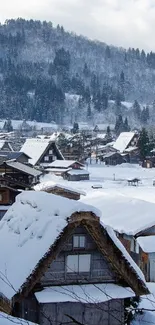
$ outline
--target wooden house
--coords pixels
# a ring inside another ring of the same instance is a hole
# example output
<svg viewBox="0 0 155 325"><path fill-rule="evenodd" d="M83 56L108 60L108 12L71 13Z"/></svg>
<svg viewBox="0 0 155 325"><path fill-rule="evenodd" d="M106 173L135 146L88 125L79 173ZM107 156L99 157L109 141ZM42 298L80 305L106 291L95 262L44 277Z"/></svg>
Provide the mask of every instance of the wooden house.
<svg viewBox="0 0 155 325"><path fill-rule="evenodd" d="M46 172L49 172L54 174L58 176L60 175L60 177L63 173L68 171L72 169L79 169L84 168L84 164L81 163L75 160L67 160L63 159L65 160L56 160L49 164L46 169Z"/></svg>
<svg viewBox="0 0 155 325"><path fill-rule="evenodd" d="M28 164L30 157L26 154L22 152L16 151L0 151L0 158L3 158L4 162L6 160L12 160L12 159L17 161L21 163Z"/></svg>
<svg viewBox="0 0 155 325"><path fill-rule="evenodd" d="M69 199L76 200L80 200L81 195L86 195L85 192L84 192L80 190L71 188L61 184L57 184L52 181L48 181L39 184L35 186L35 190L44 191L48 193L54 194L57 195L68 198Z"/></svg>
<svg viewBox="0 0 155 325"><path fill-rule="evenodd" d="M1 173L3 177L5 182L11 187L21 189L31 188L31 187L39 182L39 178L42 173L42 172L25 164L23 164L17 161L13 160L8 160L10 161L5 161L0 164L0 173Z"/></svg>
<svg viewBox="0 0 155 325"><path fill-rule="evenodd" d="M8 140L2 139L0 139L0 151L8 151L6 152L10 151L8 152L13 151L12 145L11 144Z"/></svg>
<svg viewBox="0 0 155 325"><path fill-rule="evenodd" d="M113 146L113 148L120 152L121 153L125 152L128 148L129 151L129 147L131 149L135 148L134 149L138 148L137 147L137 143L138 143L139 136L137 132L122 132L118 137L115 142Z"/></svg>
<svg viewBox="0 0 155 325"><path fill-rule="evenodd" d="M155 204L153 203L138 199L129 197L125 197L121 195L117 194L112 195L111 193L105 195L104 191L100 190L98 196L90 194L91 195L87 194L87 196L82 198L82 202L84 202L87 204L91 204L102 211L103 215L101 220L106 224L112 227L116 231L117 236L133 259L142 270L144 272L145 276L148 281L155 281L155 254L155 250L154 245L148 247L144 242L150 242L152 238L147 236L155 236ZM149 248L152 251L148 251ZM141 238L139 242L139 237Z"/></svg>
<svg viewBox="0 0 155 325"><path fill-rule="evenodd" d="M116 152L112 152L110 153L109 153L103 156L102 161L105 162L105 165L113 165L113 166L127 162L126 161L126 160L120 153Z"/></svg>
<svg viewBox="0 0 155 325"><path fill-rule="evenodd" d="M57 146L55 142L56 141L52 141L49 139L31 138L27 138L25 142L20 151L23 152L28 155L32 159L29 159L29 163L34 166L43 166L41 167L47 166L54 161L58 159L61 160L65 159L63 157L63 156Z"/></svg>
<svg viewBox="0 0 155 325"><path fill-rule="evenodd" d="M152 221L152 226L148 226L146 227L138 233L136 235L136 240L140 248L140 266L144 273L147 280L147 281L154 282L155 282L155 222L153 223Z"/></svg>
<svg viewBox="0 0 155 325"><path fill-rule="evenodd" d="M89 171L85 169L72 169L70 170L69 170L63 173L63 178L69 181L74 181L89 180Z"/></svg>
<svg viewBox="0 0 155 325"><path fill-rule="evenodd" d="M124 299L149 293L142 273L138 267L133 261L110 227L104 227L100 220L100 212L92 207L79 202L42 192L28 191L20 194L17 201L4 217L3 226L0 222L0 272L5 276L0 278L1 297L0 302L0 308L18 317L41 324L49 325L49 321L57 325L69 323L73 324L106 325L124 324ZM6 264L7 266L7 282L5 278Z"/></svg>

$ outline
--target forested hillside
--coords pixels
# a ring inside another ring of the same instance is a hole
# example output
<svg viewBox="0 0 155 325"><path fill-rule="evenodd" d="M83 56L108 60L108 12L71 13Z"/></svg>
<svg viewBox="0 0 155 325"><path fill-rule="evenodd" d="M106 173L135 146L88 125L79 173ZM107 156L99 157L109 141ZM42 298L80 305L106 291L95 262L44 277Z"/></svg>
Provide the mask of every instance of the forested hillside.
<svg viewBox="0 0 155 325"><path fill-rule="evenodd" d="M52 23L20 19L14 20L12 19L7 21L4 25L0 25L0 118L26 119L49 122L53 120L57 123L73 123L74 121L85 120L105 122L114 122L115 118L121 114L125 119L127 116L131 123L146 124L150 122L150 115L154 120L155 110L155 53L146 53L137 49L125 49L113 47L97 41L91 41L83 37L65 31L62 26L53 27ZM123 104L122 101L130 102L130 105Z"/></svg>

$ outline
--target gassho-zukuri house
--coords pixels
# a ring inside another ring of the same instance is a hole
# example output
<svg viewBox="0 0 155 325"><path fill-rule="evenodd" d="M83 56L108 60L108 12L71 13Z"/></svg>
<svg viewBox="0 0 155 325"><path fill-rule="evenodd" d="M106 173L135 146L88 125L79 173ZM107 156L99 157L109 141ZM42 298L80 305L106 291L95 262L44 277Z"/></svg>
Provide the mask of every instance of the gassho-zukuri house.
<svg viewBox="0 0 155 325"><path fill-rule="evenodd" d="M143 274L122 245L111 228L104 225L100 220L101 214L98 209L84 203L43 192L25 191L18 195L15 202L7 212L0 224L0 293L0 307L1 311L32 322L46 325L53 324L57 325L69 323L75 324L79 323L93 325L111 325L124 324L124 303L126 298L148 294L149 293Z"/></svg>

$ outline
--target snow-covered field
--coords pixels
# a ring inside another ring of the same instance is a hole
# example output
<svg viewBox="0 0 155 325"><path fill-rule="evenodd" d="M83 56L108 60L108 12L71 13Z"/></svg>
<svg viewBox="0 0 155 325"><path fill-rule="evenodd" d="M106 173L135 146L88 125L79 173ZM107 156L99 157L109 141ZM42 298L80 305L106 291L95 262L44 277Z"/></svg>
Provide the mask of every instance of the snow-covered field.
<svg viewBox="0 0 155 325"><path fill-rule="evenodd" d="M86 192L86 200L90 196L95 196L99 193L103 192L105 194L111 195L119 194L127 197L140 199L146 201L155 203L155 188L153 185L153 180L155 180L155 169L147 169L140 167L142 166L134 165L124 164L116 166L110 166L108 167L101 164L96 165L95 164L86 166L90 174L90 181L71 182L64 180L60 177L54 176L50 174L44 176L41 181L43 182L51 180L75 189L79 189ZM127 179L138 178L140 179L140 183L137 187L132 186L128 186ZM102 189L93 189L92 186L94 185L98 185L102 186Z"/></svg>

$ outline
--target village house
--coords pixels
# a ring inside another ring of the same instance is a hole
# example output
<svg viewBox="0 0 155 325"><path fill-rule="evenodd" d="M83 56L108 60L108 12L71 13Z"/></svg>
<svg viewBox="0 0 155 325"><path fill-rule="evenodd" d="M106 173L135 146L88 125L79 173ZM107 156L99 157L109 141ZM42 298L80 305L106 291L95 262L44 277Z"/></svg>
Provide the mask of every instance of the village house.
<svg viewBox="0 0 155 325"><path fill-rule="evenodd" d="M47 182L43 182L38 184L33 188L37 191L45 191L45 192L57 195L68 198L69 199L76 200L80 200L81 195L84 196L86 195L84 191L76 189L74 189L63 184L56 183L52 181L45 181Z"/></svg>
<svg viewBox="0 0 155 325"><path fill-rule="evenodd" d="M127 162L126 161L125 157L124 157L118 152L113 152L106 154L102 157L102 161L105 162L105 165L112 165L114 166L120 164Z"/></svg>
<svg viewBox="0 0 155 325"><path fill-rule="evenodd" d="M139 136L137 132L122 132L118 137L114 143L113 146L113 148L119 152L126 161L126 162L133 163L139 163L140 158L139 154L138 143Z"/></svg>
<svg viewBox="0 0 155 325"><path fill-rule="evenodd" d="M113 148L122 153L126 150L130 148L137 148L137 145L139 136L137 132L122 132L118 137L115 142L113 146Z"/></svg>
<svg viewBox="0 0 155 325"><path fill-rule="evenodd" d="M44 167L49 165L49 164L55 160L60 159L58 160L63 160L64 158L57 146L55 142L56 141L52 141L49 139L31 138L27 138L25 142L20 151L23 152L28 155L32 159L29 159L29 163L34 166L40 166Z"/></svg>
<svg viewBox="0 0 155 325"><path fill-rule="evenodd" d="M70 170L69 170L63 173L63 178L69 181L74 181L89 180L89 171L85 169L72 169Z"/></svg>
<svg viewBox="0 0 155 325"><path fill-rule="evenodd" d="M19 162L15 160L7 160L9 161L4 161L0 163L0 173L2 176L6 184L11 187L15 189L22 189L24 190L29 188L30 189L31 187L39 182L39 177L41 176L42 172L25 164ZM1 181L2 183L2 178Z"/></svg>
<svg viewBox="0 0 155 325"><path fill-rule="evenodd" d="M69 160L63 159L65 160L56 160L49 164L46 169L45 171L47 172L47 171L54 174L58 176L61 176L63 173L72 169L77 170L78 169L84 168L84 164L81 163L77 161L73 160Z"/></svg>
<svg viewBox="0 0 155 325"><path fill-rule="evenodd" d="M124 325L125 299L149 293L143 274L127 252L110 227L106 227L100 220L101 214L97 209L79 202L43 192L28 191L18 195L16 201L8 211L0 223L0 290L1 294L0 307L5 312L24 319L46 325L53 324L57 325L69 323L76 324L103 325Z"/></svg>
<svg viewBox="0 0 155 325"><path fill-rule="evenodd" d="M4 139L0 139L0 151L8 151L6 152L10 151L8 152L13 151L12 145L11 145L10 141Z"/></svg>
<svg viewBox="0 0 155 325"><path fill-rule="evenodd" d="M28 164L30 157L26 154L22 152L16 151L0 151L0 159L2 158L4 160L11 160L13 159L21 163L23 163Z"/></svg>
<svg viewBox="0 0 155 325"><path fill-rule="evenodd" d="M117 236L133 259L142 270L147 280L154 282L155 280L155 253L155 249L152 240L152 245L148 246L151 241L153 235L155 235L155 204L138 199L123 196L118 194L112 195L113 194L105 195L103 190L99 188L98 196L94 195L94 197L88 195L80 200L87 204L91 204L102 211L102 222L112 227L116 231ZM151 236L150 238L147 236Z"/></svg>

